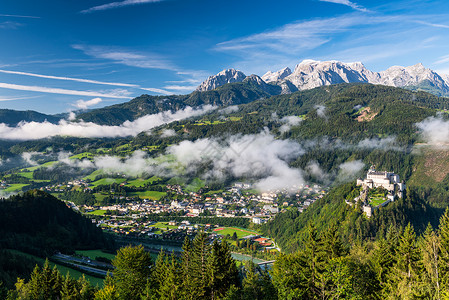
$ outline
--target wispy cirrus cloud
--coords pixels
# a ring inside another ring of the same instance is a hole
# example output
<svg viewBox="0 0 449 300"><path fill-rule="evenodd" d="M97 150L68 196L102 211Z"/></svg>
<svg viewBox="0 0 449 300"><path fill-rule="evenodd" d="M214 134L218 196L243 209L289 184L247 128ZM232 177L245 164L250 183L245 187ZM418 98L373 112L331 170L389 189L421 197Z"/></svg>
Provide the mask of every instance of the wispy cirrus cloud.
<svg viewBox="0 0 449 300"><path fill-rule="evenodd" d="M423 21L416 21L416 23L429 26L437 28L440 28L449 29L449 25L436 23L432 23Z"/></svg>
<svg viewBox="0 0 449 300"><path fill-rule="evenodd" d="M85 13L83 14L106 10L118 8L128 6L140 4L152 3L156 3L164 0L126 0L124 1L120 1L108 3L101 5L92 7L88 9L81 11L81 13Z"/></svg>
<svg viewBox="0 0 449 300"><path fill-rule="evenodd" d="M72 90L57 88L52 88L41 86L31 86L14 84L4 83L0 83L0 88L10 89L15 90L27 91L47 93L55 94L72 95L94 97L114 98L121 99L131 99L131 97L127 96L127 90L120 90L110 91L108 93L89 91Z"/></svg>
<svg viewBox="0 0 449 300"><path fill-rule="evenodd" d="M352 13L354 14L344 15L339 17L293 22L268 31L230 40L218 44L212 49L221 52L223 52L241 57L241 61L237 63L237 67L244 69L250 68L250 72L265 72L267 68L272 68L272 62L278 62L279 67L297 63L299 58L306 55L313 50L323 47L331 41L338 35L349 31L356 28L360 25L375 22L364 16L359 13Z"/></svg>
<svg viewBox="0 0 449 300"><path fill-rule="evenodd" d="M83 83L87 83L103 85L119 86L126 87L139 87L138 85L132 84L122 83L110 82L106 82L93 80L77 78L65 77L46 75L31 73L15 71L4 70L0 69L0 73L19 75L29 76L34 77L49 79L80 82Z"/></svg>
<svg viewBox="0 0 449 300"><path fill-rule="evenodd" d="M90 46L82 45L76 44L78 45L72 45L72 48L83 51L84 53L88 55L96 58L110 60L116 63L134 67L152 69L162 69L167 70L178 71L179 68L169 61L164 57L160 55L152 53L148 53L144 54L128 51L117 47L97 46Z"/></svg>
<svg viewBox="0 0 449 300"><path fill-rule="evenodd" d="M140 88L143 90L149 91L161 94L168 95L173 95L174 93L163 89L155 88Z"/></svg>
<svg viewBox="0 0 449 300"><path fill-rule="evenodd" d="M4 22L1 22L0 25L0 29L16 29L20 27L24 26L24 24L16 22L8 21Z"/></svg>
<svg viewBox="0 0 449 300"><path fill-rule="evenodd" d="M197 88L198 84L194 85L185 86L179 85L169 85L164 87L164 89L173 90L175 91L186 92L195 90Z"/></svg>
<svg viewBox="0 0 449 300"><path fill-rule="evenodd" d="M22 100L38 98L41 96L24 97L1 97L0 95L0 102L7 101L11 101Z"/></svg>
<svg viewBox="0 0 449 300"><path fill-rule="evenodd" d="M368 10L362 6L361 6L356 3L352 2L348 0L318 0L322 2L327 2L332 3L345 5L350 7L356 10L364 12L368 12Z"/></svg>
<svg viewBox="0 0 449 300"><path fill-rule="evenodd" d="M29 18L38 19L41 17L36 16L32 16L20 15L4 14L0 14L0 17L7 17L22 18Z"/></svg>

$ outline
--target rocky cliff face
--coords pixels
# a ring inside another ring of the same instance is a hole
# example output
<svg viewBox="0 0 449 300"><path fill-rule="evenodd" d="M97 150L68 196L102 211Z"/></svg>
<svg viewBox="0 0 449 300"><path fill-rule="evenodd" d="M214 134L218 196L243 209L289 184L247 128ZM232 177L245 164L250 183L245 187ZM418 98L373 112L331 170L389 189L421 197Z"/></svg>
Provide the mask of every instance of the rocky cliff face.
<svg viewBox="0 0 449 300"><path fill-rule="evenodd" d="M233 69L228 69L222 71L216 75L212 76L211 76L199 86L196 90L199 91L207 91L212 90L218 87L228 83L238 82L242 82L246 77L246 76L243 72Z"/></svg>
<svg viewBox="0 0 449 300"><path fill-rule="evenodd" d="M367 69L361 62L347 63L336 61L323 61L305 60L296 66L293 72L287 67L275 72L270 71L264 74L261 78L255 75L247 76L239 71L232 69L225 70L209 78L199 86L197 90L201 91L212 90L223 84L234 82L242 82L245 80L254 83L267 90L266 82L280 87L280 89L273 89L283 94L291 93L299 90L303 90L310 89L321 86L342 83L357 83L355 82L378 84L397 87L418 87L424 83L427 87L431 87L436 91L443 95L449 95L449 75L439 74L425 67L420 63L410 67L393 66L382 72L374 72Z"/></svg>

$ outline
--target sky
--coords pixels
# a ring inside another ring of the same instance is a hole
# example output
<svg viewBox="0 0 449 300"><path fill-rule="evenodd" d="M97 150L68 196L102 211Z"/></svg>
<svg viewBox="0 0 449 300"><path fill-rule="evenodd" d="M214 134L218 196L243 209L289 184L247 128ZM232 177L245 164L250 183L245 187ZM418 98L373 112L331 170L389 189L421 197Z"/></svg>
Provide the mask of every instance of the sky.
<svg viewBox="0 0 449 300"><path fill-rule="evenodd" d="M228 68L239 69L248 75L253 74L262 75L270 70L275 71L288 66L292 69L304 59L325 60L337 60L345 62L361 61L371 71L382 71L393 65L409 66L419 63L438 72L449 74L449 1L439 0L404 1L294 0L260 1L244 0L117 0L38 1L32 0L0 1L0 109L31 110L51 114L96 108L124 102L142 94L161 95L190 93L209 76Z"/></svg>

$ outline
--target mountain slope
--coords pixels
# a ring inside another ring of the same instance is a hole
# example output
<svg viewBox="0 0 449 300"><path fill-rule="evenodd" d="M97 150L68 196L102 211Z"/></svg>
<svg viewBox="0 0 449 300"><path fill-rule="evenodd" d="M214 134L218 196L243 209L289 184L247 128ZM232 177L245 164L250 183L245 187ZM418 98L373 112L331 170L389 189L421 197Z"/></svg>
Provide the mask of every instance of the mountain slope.
<svg viewBox="0 0 449 300"><path fill-rule="evenodd" d="M16 126L19 122L23 121L28 122L42 122L47 121L51 123L55 123L59 122L61 118L56 116L48 115L44 114L34 111L18 111L7 109L0 109L0 122L6 124L10 126Z"/></svg>
<svg viewBox="0 0 449 300"><path fill-rule="evenodd" d="M157 96L143 95L128 102L93 110L78 115L76 119L81 119L87 122L92 122L103 125L119 125L126 121L132 121L147 114L156 114L165 111L175 111L184 108L188 106L195 107L203 105L223 106L236 105L248 103L257 99L271 96L270 91L278 89L278 87L269 85L261 80L260 86L254 81L248 79L246 82L230 83L210 91L196 91L187 95L163 96Z"/></svg>

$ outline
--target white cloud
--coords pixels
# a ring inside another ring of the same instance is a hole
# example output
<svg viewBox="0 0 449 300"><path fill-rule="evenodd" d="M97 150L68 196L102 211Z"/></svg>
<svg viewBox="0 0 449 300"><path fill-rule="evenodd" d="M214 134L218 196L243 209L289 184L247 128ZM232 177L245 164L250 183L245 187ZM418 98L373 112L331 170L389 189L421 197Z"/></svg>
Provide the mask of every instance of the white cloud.
<svg viewBox="0 0 449 300"><path fill-rule="evenodd" d="M94 92L90 91L68 90L69 89L52 88L40 86L33 86L21 85L5 83L0 83L0 88L11 89L16 90L29 91L47 93L57 94L72 95L82 96L95 97L114 98L123 99L130 99L132 97L124 96L122 92L118 93L115 91L107 93Z"/></svg>
<svg viewBox="0 0 449 300"><path fill-rule="evenodd" d="M281 133L283 133L288 131L292 128L291 127L299 125L302 120L303 119L297 116L286 116L279 120L281 123L285 123L279 129Z"/></svg>
<svg viewBox="0 0 449 300"><path fill-rule="evenodd" d="M0 23L0 29L16 29L23 26L24 24L16 22L8 21Z"/></svg>
<svg viewBox="0 0 449 300"><path fill-rule="evenodd" d="M446 56L442 56L435 62L433 63L435 64L444 64L449 62L449 55L444 55Z"/></svg>
<svg viewBox="0 0 449 300"><path fill-rule="evenodd" d="M433 27L438 28L440 28L449 29L449 25L443 24L432 23L423 21L416 21L416 23L417 23Z"/></svg>
<svg viewBox="0 0 449 300"><path fill-rule="evenodd" d="M173 90L175 91L190 92L194 91L197 87L198 85L183 86L179 85L170 85L168 86L164 86L164 89Z"/></svg>
<svg viewBox="0 0 449 300"><path fill-rule="evenodd" d="M355 161L351 161L343 163L339 166L340 171L339 174L339 178L338 176L339 181L345 181L354 179L354 177L358 175L363 169L365 165L361 160L353 160Z"/></svg>
<svg viewBox="0 0 449 300"><path fill-rule="evenodd" d="M427 118L421 122L417 123L416 125L420 131L423 138L426 143L432 146L439 147L447 147L449 144L449 121L444 119L440 116L436 117L431 117Z"/></svg>
<svg viewBox="0 0 449 300"><path fill-rule="evenodd" d="M95 165L90 160L86 159L81 159L83 160L77 159L70 159L70 156L72 156L72 153L68 152L62 152L58 153L58 161L67 165L71 167L84 168L95 168Z"/></svg>
<svg viewBox="0 0 449 300"><path fill-rule="evenodd" d="M72 122L65 120L61 120L58 124L54 124L47 122L37 123L39 122L21 122L15 127L10 127L3 123L0 123L0 139L9 140L33 140L47 138L57 136L68 136L92 138L134 136L142 132L146 132L155 127L172 122L195 116L201 115L216 109L213 106L207 105L196 110L190 107L177 111L173 113L169 111L163 112L156 114L144 116L134 121L127 121L119 126L112 126L100 125L90 122Z"/></svg>
<svg viewBox="0 0 449 300"><path fill-rule="evenodd" d="M231 105L233 106L228 106L224 108L219 110L219 113L224 114L229 114L235 112L237 112L239 109L238 105Z"/></svg>
<svg viewBox="0 0 449 300"><path fill-rule="evenodd" d="M400 151L401 149L398 145L398 144L395 137L393 136L388 136L390 137L380 138L374 138L361 140L357 145L358 148L367 149L373 149L392 150L396 150Z"/></svg>
<svg viewBox="0 0 449 300"><path fill-rule="evenodd" d="M120 86L127 87L139 87L138 85L132 84L122 83L106 82L93 80L76 78L45 75L23 72L4 70L0 69L0 73L28 76L42 78L59 80L70 81L95 84L104 85Z"/></svg>
<svg viewBox="0 0 449 300"><path fill-rule="evenodd" d="M348 0L320 0L318 1L324 2L328 2L332 3L345 5L350 7L356 10L363 11L361 12L365 12L369 11L365 8L355 3Z"/></svg>
<svg viewBox="0 0 449 300"><path fill-rule="evenodd" d="M161 89L155 88L140 88L143 90L149 91L161 94L168 95L173 95L173 93L169 91Z"/></svg>
<svg viewBox="0 0 449 300"><path fill-rule="evenodd" d="M105 4L97 6L81 11L81 13L91 13L93 12L106 10L127 6L140 4L151 3L155 3L163 1L164 0L126 0L124 1L119 1Z"/></svg>
<svg viewBox="0 0 449 300"><path fill-rule="evenodd" d="M317 115L322 118L323 118L327 119L326 114L326 107L323 105L315 105L314 108L316 108Z"/></svg>
<svg viewBox="0 0 449 300"><path fill-rule="evenodd" d="M139 68L156 69L163 69L167 70L178 71L178 68L164 57L158 54L152 53L148 53L142 54L133 52L116 47L96 46L76 45L72 45L72 48L83 51L87 55L97 58L110 60L120 64Z"/></svg>
<svg viewBox="0 0 449 300"><path fill-rule="evenodd" d="M296 158L305 152L300 145L295 142L288 140L276 140L272 135L267 132L263 132L255 135L238 135L230 137L223 142L213 139L201 139L193 142L189 141L184 141L169 148L168 153L174 156L179 163L187 170L195 169L200 163L198 162L211 161L212 167L205 175L206 179L221 179L228 176L251 178L256 179L255 186L262 191L275 190L299 185L304 183L303 175L301 170L289 166L288 162Z"/></svg>
<svg viewBox="0 0 449 300"><path fill-rule="evenodd" d="M172 129L164 129L161 134L161 137L164 138L171 137L176 135L176 132Z"/></svg>
<svg viewBox="0 0 449 300"><path fill-rule="evenodd" d="M33 16L18 15L4 14L0 14L0 17L9 17L24 18L32 18L37 19L41 17Z"/></svg>
<svg viewBox="0 0 449 300"><path fill-rule="evenodd" d="M102 102L102 99L100 98L94 98L92 99L87 101L81 100L76 101L75 105L74 103L73 105L79 109L84 109L84 110L91 106L97 105L98 104Z"/></svg>
<svg viewBox="0 0 449 300"><path fill-rule="evenodd" d="M41 96L34 96L32 97L0 97L0 102L5 101L9 101L22 100L38 98Z"/></svg>
<svg viewBox="0 0 449 300"><path fill-rule="evenodd" d="M28 164L32 166L36 166L38 163L32 158L35 156L41 154L37 152L23 152L21 155L22 159Z"/></svg>

